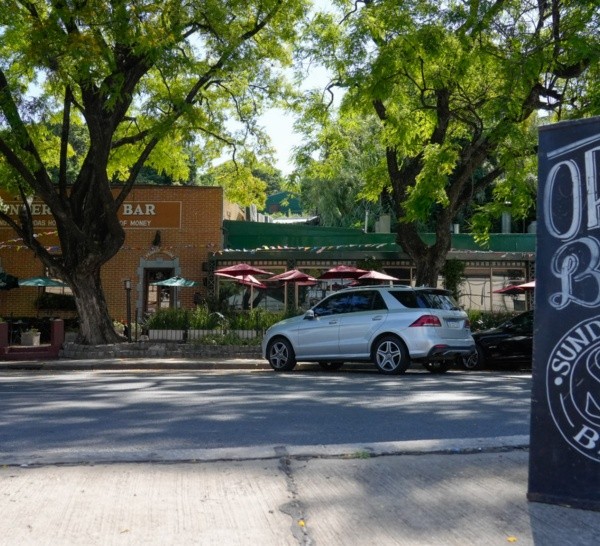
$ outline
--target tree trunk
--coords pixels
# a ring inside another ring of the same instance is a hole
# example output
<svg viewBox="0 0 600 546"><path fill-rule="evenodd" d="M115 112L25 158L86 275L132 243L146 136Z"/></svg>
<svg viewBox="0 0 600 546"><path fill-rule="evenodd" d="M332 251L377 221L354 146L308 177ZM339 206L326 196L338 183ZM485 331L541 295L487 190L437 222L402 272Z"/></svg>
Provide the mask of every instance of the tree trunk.
<svg viewBox="0 0 600 546"><path fill-rule="evenodd" d="M456 208L456 200L448 207L436 213L436 239L433 245L428 245L421 239L416 222L398 222L397 227L396 241L414 262L416 269L415 285L436 287L439 275L445 263L447 254L451 247L451 240L450 227L452 218ZM395 206L398 219L402 219L404 215L404 202L407 197L409 187L414 186L418 174L422 167L422 157L417 157L399 162L395 148L387 148L386 155L388 172L392 186L392 199Z"/></svg>
<svg viewBox="0 0 600 546"><path fill-rule="evenodd" d="M96 345L121 342L125 340L115 331L109 314L100 279L100 265L92 271L77 273L69 276L68 283L73 291L79 317L79 332L76 342L87 345Z"/></svg>
<svg viewBox="0 0 600 546"><path fill-rule="evenodd" d="M451 247L451 236L449 230L446 230L438 228L436 232L436 242L432 245L427 245L420 237L416 228L415 224L398 224L397 239L398 243L414 262L416 271L415 280L415 286L427 286L436 287L438 282L438 277L445 263L447 254Z"/></svg>

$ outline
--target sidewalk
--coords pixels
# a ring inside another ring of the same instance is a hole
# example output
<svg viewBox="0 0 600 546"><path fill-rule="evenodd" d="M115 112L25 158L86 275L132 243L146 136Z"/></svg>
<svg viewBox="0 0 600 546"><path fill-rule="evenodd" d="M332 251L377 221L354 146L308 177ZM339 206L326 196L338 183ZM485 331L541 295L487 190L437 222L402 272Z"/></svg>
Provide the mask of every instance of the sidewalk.
<svg viewBox="0 0 600 546"><path fill-rule="evenodd" d="M290 457L282 447L279 458L209 462L145 463L0 468L0 545L7 545L172 545L252 545L271 546L294 545L480 545L593 546L600 535L600 513L527 502L526 495L528 453L522 450L471 454L400 455L371 457L361 452L341 457L328 458Z"/></svg>
<svg viewBox="0 0 600 546"><path fill-rule="evenodd" d="M29 545L220 545L280 546L285 545L405 545L409 546L482 545L593 546L600 535L600 513L529 502L526 498L528 469L527 437L502 438L443 441L392 442L387 444L322 446L281 446L220 450L192 450L158 453L88 453L75 459L65 454L42 460L34 454L21 454L19 462L0 457L0 546ZM43 362L1 362L0 370L162 370L269 369L265 360L229 358L217 362L215 358L199 360L179 359L134 360L110 359L101 361L60 359Z"/></svg>

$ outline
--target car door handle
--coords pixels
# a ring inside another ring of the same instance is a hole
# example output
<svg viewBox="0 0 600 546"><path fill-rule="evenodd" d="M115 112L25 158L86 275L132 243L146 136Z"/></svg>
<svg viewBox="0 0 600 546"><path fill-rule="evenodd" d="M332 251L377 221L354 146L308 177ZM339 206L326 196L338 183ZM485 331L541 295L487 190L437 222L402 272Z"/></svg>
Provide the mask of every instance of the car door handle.
<svg viewBox="0 0 600 546"><path fill-rule="evenodd" d="M379 321L383 319L383 316L379 315L377 316L375 316L371 319L374 321Z"/></svg>
<svg viewBox="0 0 600 546"><path fill-rule="evenodd" d="M336 320L330 320L329 323L331 325L336 324L339 322Z"/></svg>

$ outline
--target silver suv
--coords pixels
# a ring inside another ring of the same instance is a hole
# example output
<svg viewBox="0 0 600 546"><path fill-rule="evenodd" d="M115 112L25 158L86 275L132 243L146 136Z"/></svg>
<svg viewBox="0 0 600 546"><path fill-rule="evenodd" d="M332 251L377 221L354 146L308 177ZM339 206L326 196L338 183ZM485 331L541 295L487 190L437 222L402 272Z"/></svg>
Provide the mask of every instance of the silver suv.
<svg viewBox="0 0 600 546"><path fill-rule="evenodd" d="M298 360L317 362L325 369L337 369L346 361L372 361L383 374L403 374L413 361L419 361L431 373L442 373L448 370L458 358L474 353L475 347L466 313L460 309L448 290L377 285L345 289L327 297L302 315L280 321L267 330L262 342L262 353L275 371L291 371Z"/></svg>

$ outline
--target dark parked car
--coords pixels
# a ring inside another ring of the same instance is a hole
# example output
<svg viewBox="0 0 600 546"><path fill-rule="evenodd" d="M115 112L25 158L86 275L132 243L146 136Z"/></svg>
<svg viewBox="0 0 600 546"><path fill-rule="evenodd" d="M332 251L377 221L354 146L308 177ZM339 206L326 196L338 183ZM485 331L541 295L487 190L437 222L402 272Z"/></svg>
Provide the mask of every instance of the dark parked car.
<svg viewBox="0 0 600 546"><path fill-rule="evenodd" d="M472 333L478 352L463 359L463 366L467 369L473 370L485 368L516 366L531 366L532 361L533 329L533 310L519 314L496 328Z"/></svg>

